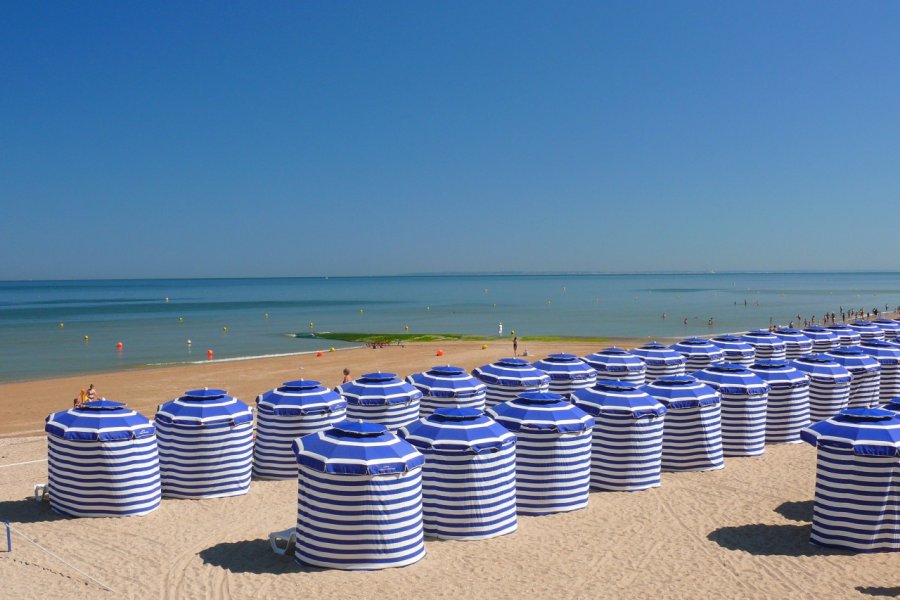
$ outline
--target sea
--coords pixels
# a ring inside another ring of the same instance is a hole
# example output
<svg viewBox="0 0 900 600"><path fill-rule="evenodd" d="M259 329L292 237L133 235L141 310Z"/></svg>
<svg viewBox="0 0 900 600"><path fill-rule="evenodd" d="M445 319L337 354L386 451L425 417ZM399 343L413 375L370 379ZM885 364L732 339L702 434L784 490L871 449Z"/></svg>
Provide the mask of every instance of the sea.
<svg viewBox="0 0 900 600"><path fill-rule="evenodd" d="M327 340L328 332L381 333L449 333L488 336L516 336L576 336L663 339L741 331L801 321L843 309L895 309L900 302L900 272L809 273L541 274L457 275L425 275L366 277L0 281L0 381L8 382L56 376L185 363L305 353L344 348L359 344Z"/></svg>

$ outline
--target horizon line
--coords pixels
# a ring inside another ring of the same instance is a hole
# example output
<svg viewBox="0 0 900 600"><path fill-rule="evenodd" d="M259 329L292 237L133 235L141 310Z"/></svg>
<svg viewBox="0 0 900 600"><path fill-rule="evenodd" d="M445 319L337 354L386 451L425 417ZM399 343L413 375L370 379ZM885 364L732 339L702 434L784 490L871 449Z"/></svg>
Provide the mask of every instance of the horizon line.
<svg viewBox="0 0 900 600"><path fill-rule="evenodd" d="M571 276L575 277L594 276L665 275L739 275L830 274L900 274L900 270L828 270L806 269L788 269L786 270L691 270L603 271L457 271L435 272L414 272L387 274L343 275L316 275L224 276L179 276L125 277L60 278L0 279L0 283L45 282L112 281L147 281L185 280L292 279L331 279L397 278L412 277L482 277L537 276Z"/></svg>

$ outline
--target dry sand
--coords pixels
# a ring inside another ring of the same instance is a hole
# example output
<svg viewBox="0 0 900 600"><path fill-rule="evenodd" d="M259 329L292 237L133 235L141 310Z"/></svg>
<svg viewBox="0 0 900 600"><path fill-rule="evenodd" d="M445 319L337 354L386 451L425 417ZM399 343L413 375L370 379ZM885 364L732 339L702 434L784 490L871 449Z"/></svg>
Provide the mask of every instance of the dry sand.
<svg viewBox="0 0 900 600"><path fill-rule="evenodd" d="M14 536L14 552L0 554L0 598L269 598L273 597L336 598L569 598L630 597L697 598L844 598L900 595L900 557L895 553L853 554L814 547L808 543L815 471L815 451L805 444L768 446L763 458L726 459L726 468L719 472L664 474L662 488L636 493L592 493L589 508L568 514L520 519L518 533L479 542L427 542L428 556L415 566L372 572L344 572L300 568L289 557L277 557L268 549L267 534L294 524L297 486L293 481L254 481L247 496L196 501L164 499L160 509L144 517L112 519L66 519L28 498L34 483L46 481L46 446L41 427L47 413L67 408L78 391L92 381L103 394L151 416L157 405L195 387L223 387L246 401L284 381L302 377L337 385L343 367L350 367L354 376L377 370L407 374L444 363L471 368L511 354L508 343L453 342L378 349L357 349L324 354L137 370L108 374L0 385L0 519L10 519L16 529L54 551L113 590L108 592L70 567ZM524 342L533 360L561 349L581 355L598 349L596 345ZM434 357L439 346L446 356Z"/></svg>

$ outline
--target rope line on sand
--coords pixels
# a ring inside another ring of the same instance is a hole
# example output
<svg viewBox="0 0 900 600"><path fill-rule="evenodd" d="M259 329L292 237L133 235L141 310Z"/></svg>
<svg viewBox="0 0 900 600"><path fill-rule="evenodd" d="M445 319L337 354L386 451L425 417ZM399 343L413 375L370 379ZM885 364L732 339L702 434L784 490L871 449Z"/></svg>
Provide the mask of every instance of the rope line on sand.
<svg viewBox="0 0 900 600"><path fill-rule="evenodd" d="M23 465L31 464L41 462L45 462L49 459L45 458L43 459L38 459L30 461L15 463L4 465L0 465L0 468L5 468Z"/></svg>
<svg viewBox="0 0 900 600"><path fill-rule="evenodd" d="M111 592L116 593L116 592L98 580L53 552L27 537L17 529L10 526L9 528L17 535L24 539L28 542L70 567L91 581L95 583L104 589Z"/></svg>

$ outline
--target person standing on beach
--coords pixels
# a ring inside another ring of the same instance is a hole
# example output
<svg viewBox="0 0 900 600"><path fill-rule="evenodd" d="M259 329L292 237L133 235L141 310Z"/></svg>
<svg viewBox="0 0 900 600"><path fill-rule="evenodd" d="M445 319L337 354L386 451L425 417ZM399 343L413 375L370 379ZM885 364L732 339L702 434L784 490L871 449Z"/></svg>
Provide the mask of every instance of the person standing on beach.
<svg viewBox="0 0 900 600"><path fill-rule="evenodd" d="M93 401L98 399L98 394L94 386L94 384L90 384L88 389L86 393L86 399L88 402Z"/></svg>
<svg viewBox="0 0 900 600"><path fill-rule="evenodd" d="M502 321L500 321L498 327L498 336L502 336L503 332L503 326Z"/></svg>
<svg viewBox="0 0 900 600"><path fill-rule="evenodd" d="M343 379L342 383L346 384L347 383L351 381L352 381L349 368L344 368L343 371Z"/></svg>
<svg viewBox="0 0 900 600"><path fill-rule="evenodd" d="M517 338L518 337L514 336L512 344L513 344L514 356L515 358L517 355L517 349L518 345Z"/></svg>

